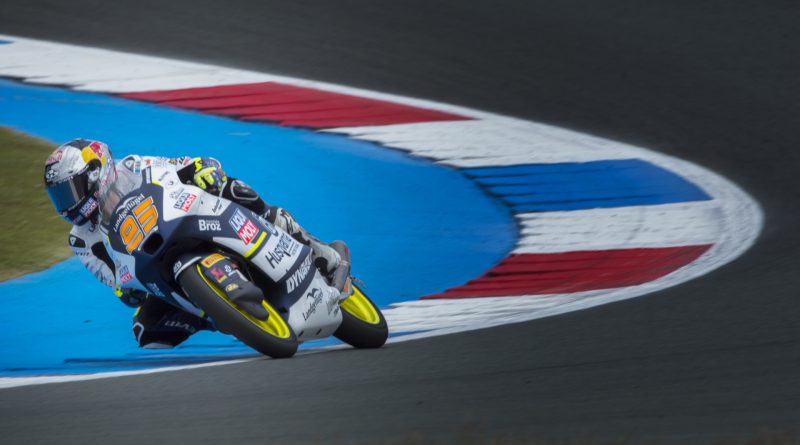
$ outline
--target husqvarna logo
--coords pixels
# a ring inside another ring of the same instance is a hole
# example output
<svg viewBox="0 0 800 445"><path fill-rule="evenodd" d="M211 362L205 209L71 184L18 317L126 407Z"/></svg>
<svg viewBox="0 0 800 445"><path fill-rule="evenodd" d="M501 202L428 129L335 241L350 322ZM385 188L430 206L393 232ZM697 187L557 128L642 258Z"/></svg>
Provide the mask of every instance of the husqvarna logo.
<svg viewBox="0 0 800 445"><path fill-rule="evenodd" d="M276 246L273 251L267 252L266 257L271 267L276 268L282 261L285 257L289 257L295 254L300 246L301 245L288 235L286 233L282 233Z"/></svg>

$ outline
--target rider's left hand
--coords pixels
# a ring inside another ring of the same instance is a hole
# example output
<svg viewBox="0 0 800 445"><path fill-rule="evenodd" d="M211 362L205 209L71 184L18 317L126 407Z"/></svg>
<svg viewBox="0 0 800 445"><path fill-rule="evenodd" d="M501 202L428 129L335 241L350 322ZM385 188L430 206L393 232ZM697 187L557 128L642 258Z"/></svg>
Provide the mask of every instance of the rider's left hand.
<svg viewBox="0 0 800 445"><path fill-rule="evenodd" d="M194 158L195 171L193 179L195 184L202 189L213 194L219 194L227 182L227 178L219 162L212 158Z"/></svg>
<svg viewBox="0 0 800 445"><path fill-rule="evenodd" d="M147 293L139 290L127 288L123 289L117 287L114 292L123 303L128 306L133 308L137 308L141 306L147 297Z"/></svg>

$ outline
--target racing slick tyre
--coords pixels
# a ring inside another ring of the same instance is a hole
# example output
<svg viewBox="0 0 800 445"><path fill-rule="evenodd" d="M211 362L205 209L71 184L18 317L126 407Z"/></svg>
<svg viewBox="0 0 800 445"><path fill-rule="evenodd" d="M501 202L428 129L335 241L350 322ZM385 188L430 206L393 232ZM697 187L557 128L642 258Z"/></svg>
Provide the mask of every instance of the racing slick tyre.
<svg viewBox="0 0 800 445"><path fill-rule="evenodd" d="M384 345L388 337L388 325L382 313L374 303L353 283L351 295L340 303L343 320L341 325L334 333L335 337L356 348L378 348Z"/></svg>
<svg viewBox="0 0 800 445"><path fill-rule="evenodd" d="M200 307L214 322L219 330L231 334L251 348L265 355L275 358L288 358L295 354L299 345L296 335L288 324L268 302L263 301L262 305L269 315L265 320L259 319L239 308L218 288L203 275L199 265L194 265L183 272L178 278L179 283L192 301Z"/></svg>

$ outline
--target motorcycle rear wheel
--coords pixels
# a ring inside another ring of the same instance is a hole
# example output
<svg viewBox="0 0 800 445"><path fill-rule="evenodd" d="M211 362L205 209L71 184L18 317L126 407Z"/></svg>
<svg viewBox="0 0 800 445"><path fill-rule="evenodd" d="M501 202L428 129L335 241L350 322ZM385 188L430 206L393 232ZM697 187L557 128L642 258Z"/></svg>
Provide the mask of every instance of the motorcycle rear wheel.
<svg viewBox="0 0 800 445"><path fill-rule="evenodd" d="M378 348L384 345L388 337L388 325L380 309L353 283L351 295L340 303L343 320L341 325L334 333L335 337L356 348Z"/></svg>
<svg viewBox="0 0 800 445"><path fill-rule="evenodd" d="M295 334L291 328L275 309L266 300L261 303L270 316L265 320L258 319L238 307L218 288L203 275L199 265L187 268L178 278L179 283L192 301L196 304L210 316L221 331L231 334L251 348L263 354L273 358L287 358L293 356L297 351L299 343Z"/></svg>

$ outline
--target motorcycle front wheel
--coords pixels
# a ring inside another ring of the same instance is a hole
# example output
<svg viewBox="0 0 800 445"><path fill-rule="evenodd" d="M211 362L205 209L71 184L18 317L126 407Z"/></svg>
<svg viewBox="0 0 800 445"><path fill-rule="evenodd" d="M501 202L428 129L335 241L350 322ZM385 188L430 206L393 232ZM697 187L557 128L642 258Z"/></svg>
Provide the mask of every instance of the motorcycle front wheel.
<svg viewBox="0 0 800 445"><path fill-rule="evenodd" d="M348 344L357 348L378 348L384 345L388 337L388 325L380 310L363 292L360 288L352 284L352 294L340 303L343 320L339 328L335 331L334 336Z"/></svg>

